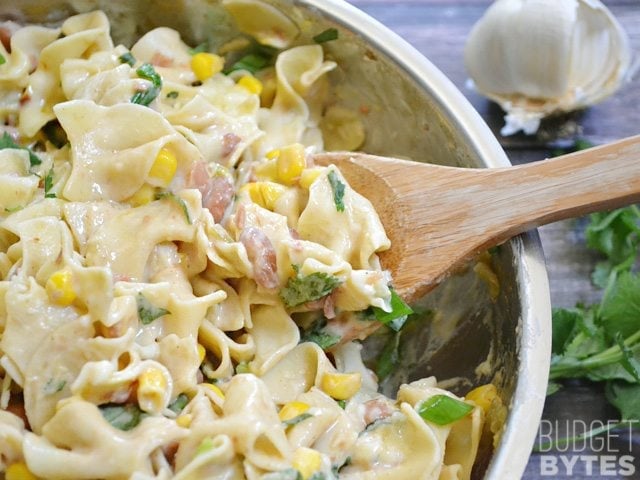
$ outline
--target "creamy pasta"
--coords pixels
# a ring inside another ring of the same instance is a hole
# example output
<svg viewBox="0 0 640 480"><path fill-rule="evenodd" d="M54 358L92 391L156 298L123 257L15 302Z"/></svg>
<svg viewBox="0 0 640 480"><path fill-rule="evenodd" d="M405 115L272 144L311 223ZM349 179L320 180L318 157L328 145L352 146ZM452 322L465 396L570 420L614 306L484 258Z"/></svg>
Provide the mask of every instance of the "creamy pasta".
<svg viewBox="0 0 640 480"><path fill-rule="evenodd" d="M399 329L409 310L392 291L390 275L382 269L377 254L391 245L371 203L353 190L335 167L314 167L310 154L327 146L358 148L364 135L356 113L328 103L328 74L337 64L324 58L322 44L290 46L286 35L275 36L245 20L237 24L263 44L278 48L269 60L258 55L260 44L245 37L224 56L190 49L173 29L159 27L145 34L130 48L112 43L108 18L99 11L69 17L59 28L5 24L11 39L0 45L0 114L4 124L0 147L0 473L9 478L84 479L385 479L469 479L486 414L479 402L465 401L437 387L433 377L401 386L395 401L377 393L377 378L362 364L360 341L384 322ZM254 2L227 1L239 19ZM264 19L283 20L264 6Z"/></svg>

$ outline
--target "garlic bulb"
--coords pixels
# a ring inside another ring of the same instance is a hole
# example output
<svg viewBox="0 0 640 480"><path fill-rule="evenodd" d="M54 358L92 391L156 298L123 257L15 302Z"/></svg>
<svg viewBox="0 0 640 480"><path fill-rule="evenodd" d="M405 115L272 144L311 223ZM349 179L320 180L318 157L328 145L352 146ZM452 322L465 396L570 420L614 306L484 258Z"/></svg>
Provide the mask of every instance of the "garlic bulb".
<svg viewBox="0 0 640 480"><path fill-rule="evenodd" d="M464 55L466 67L477 90L499 104L507 113L501 134L508 135L521 130L528 134L535 133L542 118L554 113L570 111L591 105L614 93L628 76L631 62L631 51L626 33L607 8L598 0L497 0L473 28L466 43Z"/></svg>

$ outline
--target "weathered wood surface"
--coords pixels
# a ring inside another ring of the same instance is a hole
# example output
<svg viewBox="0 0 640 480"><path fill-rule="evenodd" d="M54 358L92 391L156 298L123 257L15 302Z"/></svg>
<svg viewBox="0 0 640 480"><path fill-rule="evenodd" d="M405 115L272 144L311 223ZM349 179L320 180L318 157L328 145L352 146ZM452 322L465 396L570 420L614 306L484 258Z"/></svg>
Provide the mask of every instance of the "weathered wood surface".
<svg viewBox="0 0 640 480"><path fill-rule="evenodd" d="M516 164L549 157L551 150L544 137L499 137L498 132L502 125L502 112L498 107L466 87L467 76L463 63L464 43L471 28L490 4L492 0L351 0L351 3L380 21L414 46L447 75L472 103L499 138L512 162ZM584 247L584 218L552 224L539 229L546 257L550 281L552 305L557 306L573 306L576 302L595 303L602 294L590 284L589 275L598 257ZM553 135L559 125L569 125L575 134L596 144L600 144L640 133L640 72L614 96L602 103L555 123L546 124L547 133ZM600 386L578 382L572 388L550 397L545 408L545 418L566 420L578 418L585 421L615 419L617 414L604 400ZM603 0L628 32L635 54L640 55L640 0ZM595 470L590 476L583 465L578 465L572 475L541 476L540 456L533 454L524 479L553 478L562 479L601 478ZM640 478L640 439L633 438L636 474L628 478ZM617 444L620 451L628 450L628 444Z"/></svg>

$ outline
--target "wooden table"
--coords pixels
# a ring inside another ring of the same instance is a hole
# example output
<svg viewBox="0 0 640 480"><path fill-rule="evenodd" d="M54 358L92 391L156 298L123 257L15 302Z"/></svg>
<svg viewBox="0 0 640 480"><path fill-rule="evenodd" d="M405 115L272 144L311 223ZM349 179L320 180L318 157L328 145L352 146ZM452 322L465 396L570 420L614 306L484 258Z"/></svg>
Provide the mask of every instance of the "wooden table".
<svg viewBox="0 0 640 480"><path fill-rule="evenodd" d="M350 0L353 4L377 19L403 37L442 70L465 95L480 113L499 139L514 164L545 158L550 155L549 146L539 138L521 135L507 138L499 136L503 114L500 108L466 87L467 74L463 64L463 49L466 38L471 28L490 4L492 0ZM549 225L539 230L546 256L553 306L570 307L579 302L596 303L602 293L591 285L589 276L598 257L584 246L584 218ZM608 100L563 120L577 127L579 137L599 144L640 133L640 80L636 78ZM563 391L548 398L543 418L549 421L578 419L584 421L616 419L618 414L603 398L600 386L583 382L575 382ZM606 4L627 31L636 54L640 53L640 0L604 0ZM601 478L614 478L600 476L597 469L590 475L584 462L579 462L570 476L561 470L557 475L542 476L540 455L534 454L531 458L524 479L552 478L560 479ZM631 439L636 473L629 478L640 478L640 440L637 435ZM615 455L614 450L629 451L628 439L619 439L608 448ZM596 455L605 455L607 450L596 451ZM586 449L583 455L594 454ZM548 130L553 131L555 125L550 125Z"/></svg>

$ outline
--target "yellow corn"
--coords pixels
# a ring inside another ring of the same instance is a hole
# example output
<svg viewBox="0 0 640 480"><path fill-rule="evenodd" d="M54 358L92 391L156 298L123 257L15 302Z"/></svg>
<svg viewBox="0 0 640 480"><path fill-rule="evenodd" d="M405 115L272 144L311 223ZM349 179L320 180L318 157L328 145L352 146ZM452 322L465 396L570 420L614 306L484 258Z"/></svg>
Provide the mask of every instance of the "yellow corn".
<svg viewBox="0 0 640 480"><path fill-rule="evenodd" d="M465 400L469 400L472 401L481 408L486 414L488 412L493 402L498 396L496 387L492 384L486 384L475 388L472 390L465 396Z"/></svg>
<svg viewBox="0 0 640 480"><path fill-rule="evenodd" d="M128 199L129 203L135 207L144 205L151 202L155 199L156 192L155 187L145 183L137 192Z"/></svg>
<svg viewBox="0 0 640 480"><path fill-rule="evenodd" d="M322 465L322 458L320 453L313 449L305 447L299 447L294 453L292 461L292 465L301 475L304 480L309 479L314 473L319 471Z"/></svg>
<svg viewBox="0 0 640 480"><path fill-rule="evenodd" d="M198 343L197 348L199 360L199 361L201 365L206 356L206 350L204 346Z"/></svg>
<svg viewBox="0 0 640 480"><path fill-rule="evenodd" d="M5 472L5 480L37 480L37 478L28 468L24 463L18 462L8 466Z"/></svg>
<svg viewBox="0 0 640 480"><path fill-rule="evenodd" d="M241 86L247 90L251 93L256 95L260 95L263 89L262 82L253 76L251 75L245 75L238 80L237 85Z"/></svg>
<svg viewBox="0 0 640 480"><path fill-rule="evenodd" d="M276 160L271 160L257 165L254 169L255 176L261 179L266 179L270 181L277 181L278 178L277 173L277 164Z"/></svg>
<svg viewBox="0 0 640 480"><path fill-rule="evenodd" d="M282 422L287 421L292 419L302 414L307 411L311 407L307 404L302 402L293 401L288 403L283 406L279 413L279 417Z"/></svg>
<svg viewBox="0 0 640 480"><path fill-rule="evenodd" d="M217 386L218 385L207 383L202 384L207 388L213 392L222 399L224 400L225 396L221 389Z"/></svg>
<svg viewBox="0 0 640 480"><path fill-rule="evenodd" d="M274 149L266 153L265 157L269 160L273 160L277 159L280 155L281 151L278 149Z"/></svg>
<svg viewBox="0 0 640 480"><path fill-rule="evenodd" d="M224 59L220 56L209 53L201 52L192 56L191 61L191 67L196 77L200 81L204 81L221 71L224 66Z"/></svg>
<svg viewBox="0 0 640 480"><path fill-rule="evenodd" d="M176 424L181 427L184 428L189 428L191 424L192 420L192 415L190 414L182 414L176 418Z"/></svg>
<svg viewBox="0 0 640 480"><path fill-rule="evenodd" d="M300 176L299 183L300 186L307 189L316 181L323 171L325 169L322 167L312 167L304 169Z"/></svg>
<svg viewBox="0 0 640 480"><path fill-rule="evenodd" d="M261 106L266 108L270 108L273 104L277 90L277 82L275 77L275 73L267 76L263 77L262 82L263 86L262 91L260 95L260 102Z"/></svg>
<svg viewBox="0 0 640 480"><path fill-rule="evenodd" d="M156 368L149 368L140 375L138 379L138 388L137 392L138 400L144 411L153 410L157 410L160 405L163 401L167 387L166 379L162 372Z"/></svg>
<svg viewBox="0 0 640 480"><path fill-rule="evenodd" d="M266 209L274 210L276 201L286 192L286 187L273 182L252 182L243 186L241 190L248 193L252 201Z"/></svg>
<svg viewBox="0 0 640 480"><path fill-rule="evenodd" d="M76 293L73 287L73 281L72 272L66 268L52 274L47 281L45 287L48 295L51 301L61 306L68 306L72 304L76 298Z"/></svg>
<svg viewBox="0 0 640 480"><path fill-rule="evenodd" d="M283 184L292 185L299 178L306 165L304 146L301 144L297 143L285 147L281 149L277 159L278 178Z"/></svg>
<svg viewBox="0 0 640 480"><path fill-rule="evenodd" d="M173 178L176 172L178 164L176 156L172 151L166 148L159 149L159 151L154 162L151 167L148 176L158 181L164 187L168 186Z"/></svg>
<svg viewBox="0 0 640 480"><path fill-rule="evenodd" d="M327 373L322 376L321 387L323 391L336 400L346 400L350 398L360 390L362 381L361 374L359 373Z"/></svg>

